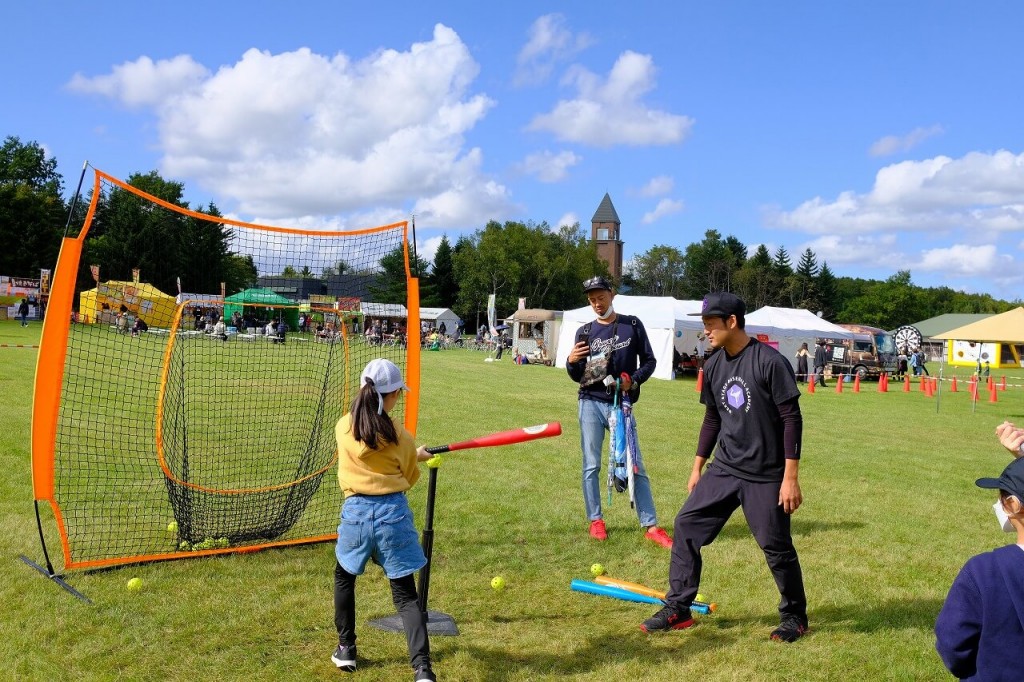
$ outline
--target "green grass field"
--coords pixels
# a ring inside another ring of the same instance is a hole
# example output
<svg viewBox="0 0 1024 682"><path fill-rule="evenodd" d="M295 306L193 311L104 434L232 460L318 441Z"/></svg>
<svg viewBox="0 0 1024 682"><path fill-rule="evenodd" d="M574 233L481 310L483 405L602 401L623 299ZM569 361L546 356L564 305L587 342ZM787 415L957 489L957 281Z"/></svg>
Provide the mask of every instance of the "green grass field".
<svg viewBox="0 0 1024 682"><path fill-rule="evenodd" d="M558 420L563 436L515 446L451 453L439 471L430 607L454 616L462 635L432 640L436 670L443 680L722 680L947 679L933 646L933 622L951 582L967 557L1006 543L990 509L995 496L972 485L979 475L997 475L1009 460L992 435L1001 419L1024 419L1024 372L1006 372L1011 388L972 410L966 391L930 398L892 383L889 394L878 394L874 383L836 395L834 386L802 399L805 430L801 480L805 501L792 522L810 603L811 635L790 646L766 639L777 618L778 593L739 512L706 553L702 591L721 607L689 631L647 637L637 627L655 608L570 592L572 578L590 579L589 565L602 562L613 577L664 587L669 552L641 539L635 515L621 495L604 511L611 538L602 544L588 538L579 483L580 456L574 387L562 369L483 362L483 353L454 350L424 354L418 443L440 444L500 430ZM20 553L43 562L33 511L28 441L36 350L0 347L0 540L6 565L0 585L0 678L34 680L345 679L328 660L335 643L332 615L333 545L325 544L221 557L164 562L67 575L68 581L94 601L82 603L17 559ZM662 525L668 527L683 500L702 412L693 379L649 382L635 413ZM352 680L411 680L403 637L360 626L360 667ZM386 580L374 566L358 582L359 622L394 613ZM38 344L39 324L24 330L14 321L0 323L0 344ZM409 496L422 525L426 475ZM493 575L504 575L509 586L498 594L489 585ZM143 591L130 594L124 586L134 576L144 581ZM49 546L52 559L59 562L59 546Z"/></svg>

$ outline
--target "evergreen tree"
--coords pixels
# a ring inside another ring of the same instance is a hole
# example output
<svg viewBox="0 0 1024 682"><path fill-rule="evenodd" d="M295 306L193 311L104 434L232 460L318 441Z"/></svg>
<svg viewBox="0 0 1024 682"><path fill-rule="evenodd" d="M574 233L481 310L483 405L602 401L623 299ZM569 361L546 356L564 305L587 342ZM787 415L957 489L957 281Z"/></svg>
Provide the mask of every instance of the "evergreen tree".
<svg viewBox="0 0 1024 682"><path fill-rule="evenodd" d="M405 305L407 301L407 284L405 262L405 250L403 246L398 246L380 259L379 275L375 284L369 287L372 301L379 303L392 303ZM429 273L429 263L416 254L410 253L410 272ZM421 285L421 298L423 295L423 288Z"/></svg>
<svg viewBox="0 0 1024 682"><path fill-rule="evenodd" d="M815 285L818 296L819 309L823 314L824 319L833 320L839 305L838 298L838 290L835 276L830 269L827 262L823 261L816 278Z"/></svg>
<svg viewBox="0 0 1024 682"><path fill-rule="evenodd" d="M432 290L432 297L428 303L429 307L452 308L455 304L458 296L459 286L455 276L453 258L454 251L445 234L436 251L430 277L430 282Z"/></svg>
<svg viewBox="0 0 1024 682"><path fill-rule="evenodd" d="M815 255L810 248L806 248L802 255L795 271L791 278L790 294L793 301L793 306L810 310L820 309L819 295L816 286L816 279L819 273L819 268L817 264Z"/></svg>
<svg viewBox="0 0 1024 682"><path fill-rule="evenodd" d="M767 305L778 305L778 299L781 281L776 271L773 259L765 245L761 244L752 256L745 263L737 274L737 292L746 302L751 311Z"/></svg>

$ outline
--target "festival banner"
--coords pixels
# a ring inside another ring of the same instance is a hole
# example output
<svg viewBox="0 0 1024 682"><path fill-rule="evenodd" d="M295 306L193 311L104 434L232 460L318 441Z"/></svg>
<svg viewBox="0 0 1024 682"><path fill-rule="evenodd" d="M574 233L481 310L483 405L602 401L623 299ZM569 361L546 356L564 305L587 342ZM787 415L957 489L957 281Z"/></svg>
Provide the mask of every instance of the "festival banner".
<svg viewBox="0 0 1024 682"><path fill-rule="evenodd" d="M488 298L487 316L489 331L492 337L497 335L496 324L495 294L490 294Z"/></svg>

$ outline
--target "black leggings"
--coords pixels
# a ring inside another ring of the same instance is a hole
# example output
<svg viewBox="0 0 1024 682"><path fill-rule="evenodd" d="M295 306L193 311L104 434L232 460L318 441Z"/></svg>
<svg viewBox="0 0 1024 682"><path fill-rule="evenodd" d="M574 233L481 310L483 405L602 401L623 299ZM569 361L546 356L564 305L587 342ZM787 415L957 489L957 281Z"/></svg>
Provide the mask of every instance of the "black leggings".
<svg viewBox="0 0 1024 682"><path fill-rule="evenodd" d="M402 620L406 636L411 665L414 669L430 663L430 651L426 620L426 614L419 609L414 573L403 577L390 580L393 602ZM355 587L356 576L346 571L337 561L334 576L334 594L335 622L340 645L352 645L356 644Z"/></svg>

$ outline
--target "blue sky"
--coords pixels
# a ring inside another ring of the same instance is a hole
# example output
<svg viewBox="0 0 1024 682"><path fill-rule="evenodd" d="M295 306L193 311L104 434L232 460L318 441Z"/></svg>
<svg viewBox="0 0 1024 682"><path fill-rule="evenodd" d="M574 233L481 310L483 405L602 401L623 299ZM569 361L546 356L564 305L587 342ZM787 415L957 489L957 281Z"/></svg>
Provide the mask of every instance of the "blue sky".
<svg viewBox="0 0 1024 682"><path fill-rule="evenodd" d="M415 216L420 252L430 258L442 233L455 239L495 219L588 224L606 191L621 218L626 260L660 243L684 247L712 228L751 245L785 246L795 261L808 246L838 274L880 279L909 268L914 282L1020 299L1024 257L1024 52L1019 47L1024 5L1010 2L864 2L418 3L288 2L67 3L40 0L6 7L0 66L6 93L0 112L0 134L38 142L55 158L71 192L84 161L117 177L153 170L184 183L193 206L213 202L230 217L285 226L366 227Z"/></svg>

